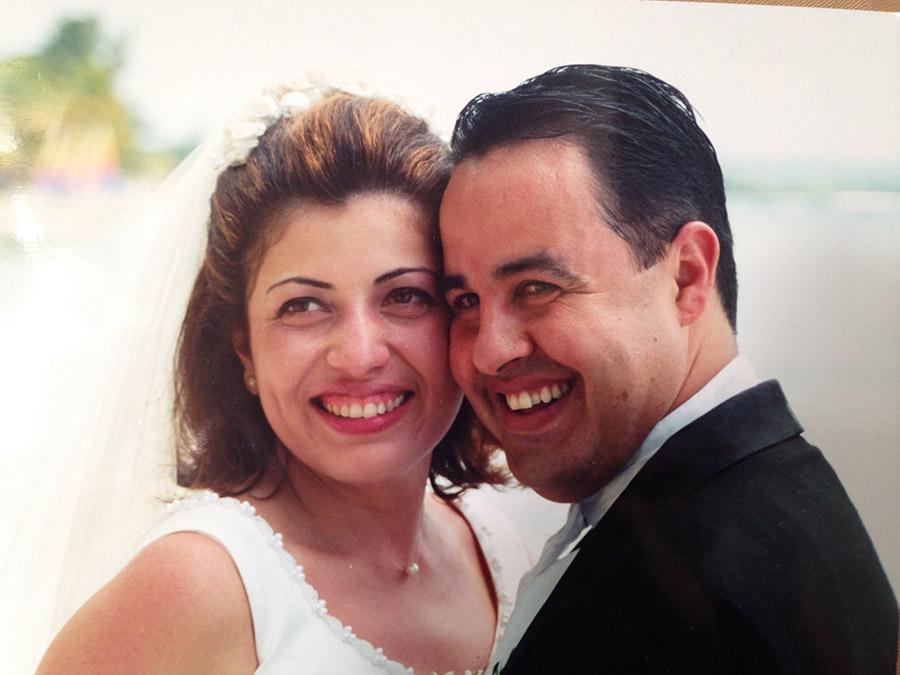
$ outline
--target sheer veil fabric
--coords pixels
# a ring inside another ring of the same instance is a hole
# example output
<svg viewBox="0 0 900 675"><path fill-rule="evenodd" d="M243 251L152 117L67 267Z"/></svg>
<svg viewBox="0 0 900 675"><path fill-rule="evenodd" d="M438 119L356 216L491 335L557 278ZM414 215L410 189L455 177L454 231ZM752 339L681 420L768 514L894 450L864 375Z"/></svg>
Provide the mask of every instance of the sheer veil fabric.
<svg viewBox="0 0 900 675"><path fill-rule="evenodd" d="M176 496L172 411L174 351L185 307L205 246L210 197L217 177L216 144L208 140L183 161L149 201L143 215L123 225L111 264L102 267L100 282L92 286L95 296L88 299L85 348L41 375L40 423L15 456L22 458L7 477L9 493L0 528L0 651L4 656L4 673L32 673L53 636L74 611L126 563L138 539L153 521L164 500ZM59 325L57 339L65 340L67 327Z"/></svg>

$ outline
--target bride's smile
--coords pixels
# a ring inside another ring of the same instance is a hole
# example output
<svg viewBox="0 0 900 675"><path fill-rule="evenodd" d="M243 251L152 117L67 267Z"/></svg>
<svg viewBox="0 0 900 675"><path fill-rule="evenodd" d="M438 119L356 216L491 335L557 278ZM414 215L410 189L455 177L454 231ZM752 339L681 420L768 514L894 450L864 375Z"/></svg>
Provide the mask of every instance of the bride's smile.
<svg viewBox="0 0 900 675"><path fill-rule="evenodd" d="M437 290L441 264L431 240L427 213L407 198L376 193L362 193L339 205L297 202L275 216L275 240L263 254L248 293L248 336L236 339L245 371L252 374L264 411L276 435L291 456L322 476L352 483L387 477L416 466L425 475L431 450L449 428L462 398L449 370L447 354L448 313Z"/></svg>

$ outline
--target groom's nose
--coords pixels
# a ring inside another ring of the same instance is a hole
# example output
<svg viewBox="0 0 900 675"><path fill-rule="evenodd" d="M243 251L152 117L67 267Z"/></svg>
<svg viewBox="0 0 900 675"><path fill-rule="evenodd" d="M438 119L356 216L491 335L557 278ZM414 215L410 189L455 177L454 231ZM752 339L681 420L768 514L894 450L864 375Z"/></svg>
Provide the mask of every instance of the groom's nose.
<svg viewBox="0 0 900 675"><path fill-rule="evenodd" d="M519 359L529 356L534 350L534 344L521 319L512 312L503 307L493 307L482 305L479 318L479 324L472 348L472 358L474 366L481 372L488 375L499 374L505 366Z"/></svg>

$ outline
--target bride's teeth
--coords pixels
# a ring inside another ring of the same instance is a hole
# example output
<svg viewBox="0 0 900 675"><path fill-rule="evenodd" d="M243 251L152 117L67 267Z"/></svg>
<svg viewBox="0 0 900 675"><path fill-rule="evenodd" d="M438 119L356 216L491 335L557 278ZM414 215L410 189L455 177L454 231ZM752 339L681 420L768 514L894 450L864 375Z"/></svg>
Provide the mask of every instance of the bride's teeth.
<svg viewBox="0 0 900 675"><path fill-rule="evenodd" d="M546 386L541 388L539 395L541 402L546 403L550 402L552 399L551 390Z"/></svg>
<svg viewBox="0 0 900 675"><path fill-rule="evenodd" d="M562 392L559 385L553 384L550 389L551 395L553 399L557 399L562 396Z"/></svg>
<svg viewBox="0 0 900 675"><path fill-rule="evenodd" d="M566 393L569 389L570 388L568 383L564 381L561 385L561 394L562 394Z"/></svg>
<svg viewBox="0 0 900 675"><path fill-rule="evenodd" d="M541 399L539 393L533 393L531 394L530 394L532 405L536 405L540 403Z"/></svg>
<svg viewBox="0 0 900 675"><path fill-rule="evenodd" d="M364 418L368 419L391 411L400 406L407 398L407 394L402 394L392 400L376 402L341 404L340 405L327 402L322 403L322 408L329 413L338 417L354 419Z"/></svg>
<svg viewBox="0 0 900 675"><path fill-rule="evenodd" d="M518 396L514 394L506 394L506 400L509 408L514 411L519 410L520 407L518 401Z"/></svg>

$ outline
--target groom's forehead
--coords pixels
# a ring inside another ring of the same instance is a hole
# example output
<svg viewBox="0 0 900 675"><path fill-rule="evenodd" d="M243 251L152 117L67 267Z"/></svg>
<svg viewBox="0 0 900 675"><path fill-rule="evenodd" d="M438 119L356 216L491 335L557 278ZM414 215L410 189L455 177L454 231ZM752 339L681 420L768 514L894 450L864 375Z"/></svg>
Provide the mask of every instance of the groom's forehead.
<svg viewBox="0 0 900 675"><path fill-rule="evenodd" d="M566 233L561 225L583 221L586 216L599 216L597 184L591 165L582 148L574 143L557 139L533 139L496 147L461 161L454 170L443 198L440 211L440 228L447 247L457 244L470 244L484 234L486 226L506 228L508 238L537 237L545 233L544 224L564 238Z"/></svg>

